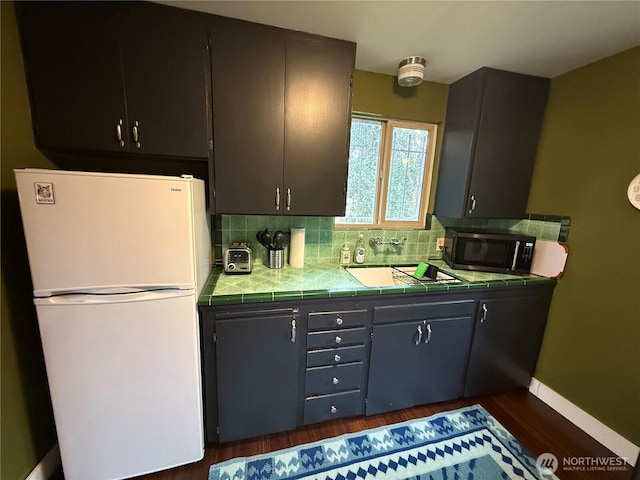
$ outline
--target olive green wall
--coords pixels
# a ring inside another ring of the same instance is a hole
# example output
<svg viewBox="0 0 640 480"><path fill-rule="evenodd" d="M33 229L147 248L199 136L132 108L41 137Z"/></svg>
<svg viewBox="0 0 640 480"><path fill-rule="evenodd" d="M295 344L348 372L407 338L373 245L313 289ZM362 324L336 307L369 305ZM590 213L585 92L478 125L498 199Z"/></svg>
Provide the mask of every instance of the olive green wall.
<svg viewBox="0 0 640 480"><path fill-rule="evenodd" d="M567 268L555 291L545 337L536 373L538 379L636 444L640 445L640 302L638 275L640 271L640 212L632 207L626 196L628 184L640 171L640 46L553 79L528 204L528 211L571 216L571 231L568 239L569 253Z"/></svg>
<svg viewBox="0 0 640 480"><path fill-rule="evenodd" d="M55 432L36 318L31 295L32 288L18 207L16 188L12 169L19 167L51 167L50 163L34 147L24 73L13 6L12 2L1 1L1 29L1 145L0 154L1 176L1 315L1 461L0 477L4 480L23 480L56 442Z"/></svg>
<svg viewBox="0 0 640 480"><path fill-rule="evenodd" d="M430 191L429 212L433 211L435 199L435 186L437 181L440 153L442 144L443 126L446 115L446 107L449 86L443 83L424 82L415 87L408 88L398 86L396 77L363 71L356 71L354 82L354 90L352 106L354 112L361 112L377 114L387 117L438 124L435 158L436 156L436 161L433 172L431 193Z"/></svg>

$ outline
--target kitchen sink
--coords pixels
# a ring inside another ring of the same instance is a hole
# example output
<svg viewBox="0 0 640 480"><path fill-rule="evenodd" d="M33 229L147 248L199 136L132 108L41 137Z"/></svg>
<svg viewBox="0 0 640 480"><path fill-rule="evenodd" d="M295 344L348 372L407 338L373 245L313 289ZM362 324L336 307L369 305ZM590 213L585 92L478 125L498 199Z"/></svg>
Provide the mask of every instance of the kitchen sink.
<svg viewBox="0 0 640 480"><path fill-rule="evenodd" d="M416 279L413 275L418 265L411 266L396 266L374 267L347 267L346 270L350 274L363 285L367 287L406 286L434 283L461 283L460 279L454 276L444 272L438 271L436 278L432 279L425 276L421 279Z"/></svg>

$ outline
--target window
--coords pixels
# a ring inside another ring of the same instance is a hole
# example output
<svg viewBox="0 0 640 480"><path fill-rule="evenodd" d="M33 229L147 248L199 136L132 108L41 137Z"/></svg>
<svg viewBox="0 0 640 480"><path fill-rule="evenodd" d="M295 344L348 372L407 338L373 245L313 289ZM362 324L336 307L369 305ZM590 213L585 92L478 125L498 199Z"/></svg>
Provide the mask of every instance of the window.
<svg viewBox="0 0 640 480"><path fill-rule="evenodd" d="M350 150L348 174L346 212L344 217L337 217L335 221L337 227L414 228L423 228L427 210L435 151L436 125L420 123L352 117Z"/></svg>

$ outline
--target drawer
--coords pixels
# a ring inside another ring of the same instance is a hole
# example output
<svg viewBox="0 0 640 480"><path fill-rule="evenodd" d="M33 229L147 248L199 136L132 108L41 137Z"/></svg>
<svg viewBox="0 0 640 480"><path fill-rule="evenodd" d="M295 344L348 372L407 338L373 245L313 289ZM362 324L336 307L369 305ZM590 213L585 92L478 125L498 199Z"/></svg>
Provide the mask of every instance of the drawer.
<svg viewBox="0 0 640 480"><path fill-rule="evenodd" d="M323 348L338 347L356 344L364 344L367 340L367 329L363 327L361 328L356 328L330 331L310 332L307 337L307 349Z"/></svg>
<svg viewBox="0 0 640 480"><path fill-rule="evenodd" d="M358 390L328 395L310 397L305 400L304 419L304 423L307 424L333 419L364 414L364 399L360 391Z"/></svg>
<svg viewBox="0 0 640 480"><path fill-rule="evenodd" d="M385 323L390 323L420 320L429 320L441 318L448 318L472 316L475 309L475 300L464 300L436 302L382 306L374 308L373 320L374 324Z"/></svg>
<svg viewBox="0 0 640 480"><path fill-rule="evenodd" d="M307 396L328 394L346 390L351 390L360 388L362 380L363 362L357 362L349 364L308 368L306 371L306 385L305 390Z"/></svg>
<svg viewBox="0 0 640 480"><path fill-rule="evenodd" d="M347 347L313 350L307 352L307 367L314 367L326 365L330 365L348 363L365 360L366 350L364 345L356 345Z"/></svg>
<svg viewBox="0 0 640 480"><path fill-rule="evenodd" d="M366 324L367 314L367 310L356 310L352 311L315 312L308 314L308 330L325 330L337 328L348 328L352 327L363 326Z"/></svg>

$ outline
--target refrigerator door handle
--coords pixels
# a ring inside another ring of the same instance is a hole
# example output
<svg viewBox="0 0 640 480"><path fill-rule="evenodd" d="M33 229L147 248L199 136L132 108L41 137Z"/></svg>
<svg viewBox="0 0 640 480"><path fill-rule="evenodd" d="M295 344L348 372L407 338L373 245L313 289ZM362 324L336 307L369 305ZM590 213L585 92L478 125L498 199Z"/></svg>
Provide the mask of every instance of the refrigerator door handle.
<svg viewBox="0 0 640 480"><path fill-rule="evenodd" d="M82 293L59 295L46 298L39 298L35 301L40 304L63 305L96 304L119 303L123 303L143 301L150 301L193 295L193 290L167 289L161 289L159 290L152 290L129 293L109 294Z"/></svg>

